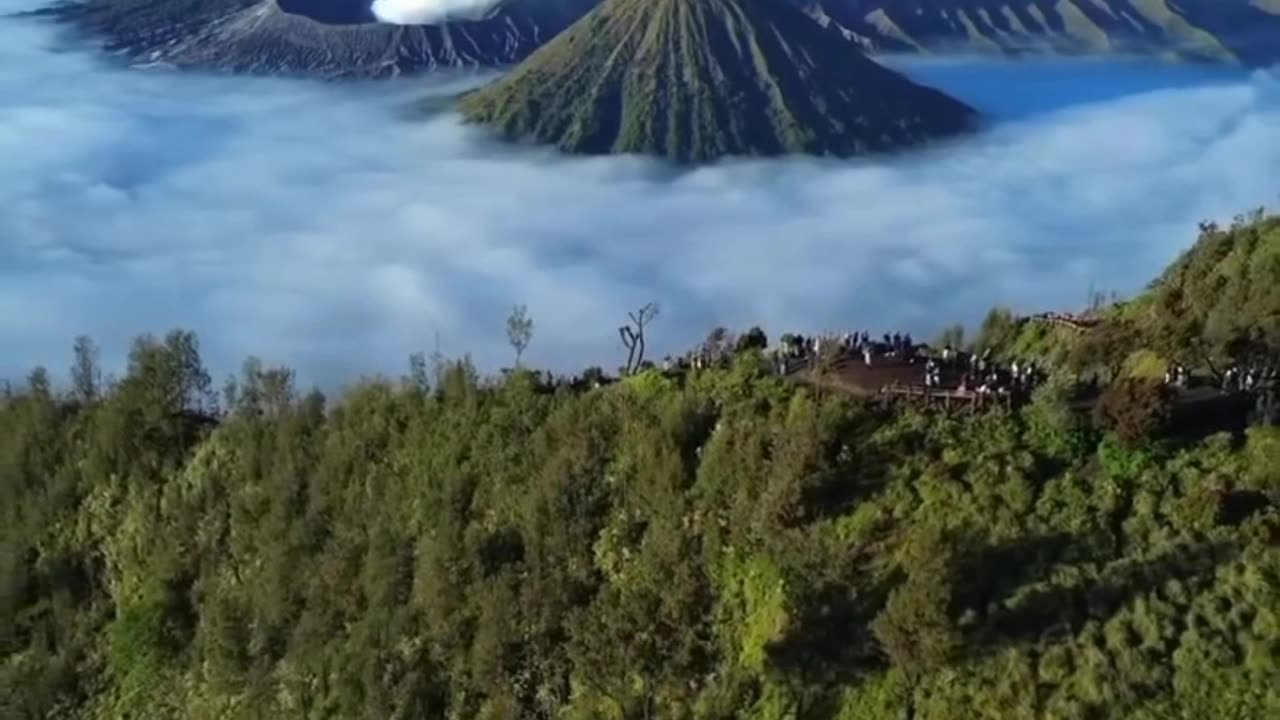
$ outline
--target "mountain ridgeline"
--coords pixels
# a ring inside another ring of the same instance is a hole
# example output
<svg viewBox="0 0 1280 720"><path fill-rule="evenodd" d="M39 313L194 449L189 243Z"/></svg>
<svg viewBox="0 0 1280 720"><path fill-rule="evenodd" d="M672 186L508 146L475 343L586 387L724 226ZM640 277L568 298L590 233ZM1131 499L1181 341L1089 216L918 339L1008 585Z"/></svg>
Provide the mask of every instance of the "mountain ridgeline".
<svg viewBox="0 0 1280 720"><path fill-rule="evenodd" d="M109 49L137 62L262 74L304 74L327 78L382 77L438 68L500 66L518 62L598 5L601 0L502 0L483 18L420 26L398 26L374 22L367 0L62 0L43 13L76 26ZM1280 0L775 0L800 7L825 25L873 52L941 53L1156 54L1265 67L1280 61Z"/></svg>
<svg viewBox="0 0 1280 720"><path fill-rule="evenodd" d="M607 0L503 78L462 98L461 109L467 120L495 127L506 138L551 144L566 152L585 154L629 153L655 155L681 162L701 162L733 155L769 156L796 153L848 157L901 148L960 133L975 126L976 112L937 90L920 86L865 57L856 44L823 27L789 4L775 0Z"/></svg>
<svg viewBox="0 0 1280 720"><path fill-rule="evenodd" d="M817 0L805 3L817 17L857 38L873 51L936 54L946 52L1036 54L1149 54L1218 62L1232 62L1262 68L1280 61L1280 0Z"/></svg>
<svg viewBox="0 0 1280 720"><path fill-rule="evenodd" d="M123 53L138 64L161 64L184 68L209 69L259 75L308 75L327 79L384 78L433 69L504 66L519 61L592 8L597 0L504 0L482 18L436 24L406 26L376 22L370 10L371 0L75 0L57 5L44 12L105 41L106 50Z"/></svg>

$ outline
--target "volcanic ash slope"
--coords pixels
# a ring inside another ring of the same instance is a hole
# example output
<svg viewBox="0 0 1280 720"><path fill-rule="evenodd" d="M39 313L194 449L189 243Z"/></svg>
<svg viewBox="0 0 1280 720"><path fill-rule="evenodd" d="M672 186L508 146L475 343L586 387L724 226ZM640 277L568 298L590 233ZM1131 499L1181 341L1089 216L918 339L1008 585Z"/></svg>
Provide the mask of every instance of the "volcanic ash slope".
<svg viewBox="0 0 1280 720"><path fill-rule="evenodd" d="M903 148L970 130L977 120L974 110L938 91L917 84L867 58L854 43L825 28L788 3L777 0L607 0L498 81L463 98L460 106L467 120L494 127L506 138L532 140L578 154L634 153L661 156L678 162L695 163L733 155L769 156L794 153L848 157Z"/></svg>

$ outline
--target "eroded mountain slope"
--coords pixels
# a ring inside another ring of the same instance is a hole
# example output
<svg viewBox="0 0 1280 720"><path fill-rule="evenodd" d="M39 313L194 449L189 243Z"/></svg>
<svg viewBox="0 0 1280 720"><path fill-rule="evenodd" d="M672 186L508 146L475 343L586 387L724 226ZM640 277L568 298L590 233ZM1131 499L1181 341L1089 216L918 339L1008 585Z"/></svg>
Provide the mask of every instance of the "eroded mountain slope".
<svg viewBox="0 0 1280 720"><path fill-rule="evenodd" d="M850 156L896 149L964 131L974 123L973 110L937 91L921 86L865 57L857 45L822 27L794 7L776 0L608 0L496 83L463 99L462 108L469 120L496 127L504 136L554 145L570 153L636 153L657 155L683 162L698 162L729 155L775 155L787 153Z"/></svg>

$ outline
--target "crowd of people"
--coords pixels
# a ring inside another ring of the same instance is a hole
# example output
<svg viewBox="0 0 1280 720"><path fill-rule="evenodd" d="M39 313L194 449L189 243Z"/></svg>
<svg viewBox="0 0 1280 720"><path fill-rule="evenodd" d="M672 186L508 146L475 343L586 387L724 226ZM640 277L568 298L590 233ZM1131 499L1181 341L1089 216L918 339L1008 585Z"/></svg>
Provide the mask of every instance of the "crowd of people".
<svg viewBox="0 0 1280 720"><path fill-rule="evenodd" d="M840 334L832 333L809 336L794 334L783 335L771 352L779 375L785 375L799 367L814 368L824 352L830 352L837 358L849 356L859 356L868 367L878 358L904 358L911 362L915 361L917 352L924 346L917 346L909 333L885 333L878 340L865 331L853 331Z"/></svg>
<svg viewBox="0 0 1280 720"><path fill-rule="evenodd" d="M952 390L962 393L973 392L982 394L1031 390L1047 376L1034 362L1014 359L1006 365L994 362L989 348L981 353L968 353L948 345L938 350L926 344L917 344L909 333L884 333L877 339L865 330L809 336L789 334L783 336L770 352L778 375L785 376L800 368L814 369L824 352L832 352L835 360L851 359L860 360L865 367L871 368L887 364L921 366L921 384L928 390Z"/></svg>
<svg viewBox="0 0 1280 720"><path fill-rule="evenodd" d="M876 336L865 330L811 334L786 333L770 346L762 330L756 328L737 338L720 328L698 346L681 355L665 357L659 364L646 360L639 365L643 369L658 367L670 374L729 367L736 352L749 348L762 350L778 376L784 377L802 370L818 370L821 366L835 369L866 389L885 391L914 388L917 395L922 388L925 395L972 396L998 395L1026 397L1049 376L1033 359L993 357L990 347L975 353L947 345L940 348L915 341L910 333L888 332ZM1217 378L1220 389L1226 392L1248 392L1280 384L1280 369L1275 367L1230 366ZM612 381L597 370L582 377L560 378L547 384L556 386L567 384L575 388L599 387ZM1185 390L1194 381L1185 367L1174 363L1165 373L1164 383ZM1034 318L1086 328L1093 319L1062 313L1045 313ZM876 371L887 366L897 371L881 375ZM850 362L867 369L850 368ZM904 380L908 373L917 379ZM909 373L903 367L915 368Z"/></svg>
<svg viewBox="0 0 1280 720"><path fill-rule="evenodd" d="M847 370L849 362L871 369L893 367L899 370L877 390L886 391L893 387L923 389L925 395L971 396L1026 396L1049 376L1034 360L1011 358L1002 362L994 357L990 348L974 353L947 345L940 348L915 342L910 333L884 333L877 337L866 331L812 334L784 334L771 347L760 331L753 330L759 337L715 337L682 355L664 357L659 366L669 374L729 367L737 350L747 347L762 349L777 375L784 377L800 370L816 370L822 360L856 376L859 370ZM1228 366L1215 383L1223 392L1251 392L1280 384L1280 367ZM574 389L597 388L614 381L596 367L576 377L546 378L546 386L553 389L567 385ZM1175 363L1165 371L1164 382L1181 390L1195 383L1186 367ZM918 381L902 381L902 367L918 368ZM876 373L863 370L863 378L878 382ZM658 367L653 361L643 361L641 368ZM1079 320L1071 315L1061 319ZM744 346L743 339L754 339Z"/></svg>
<svg viewBox="0 0 1280 720"><path fill-rule="evenodd" d="M980 394L1020 392L1030 392L1048 376L1034 361L1014 359L1005 366L993 361L989 348L980 354L971 353L967 354L962 353L964 369L956 389L963 393L971 390Z"/></svg>
<svg viewBox="0 0 1280 720"><path fill-rule="evenodd" d="M1242 367L1233 364L1223 371L1217 385L1223 392L1250 392L1266 387L1274 386L1280 378L1280 373L1275 366L1260 366L1250 365ZM1180 389L1185 389L1192 384L1191 376L1184 365L1174 363L1167 368L1163 379L1165 384Z"/></svg>
<svg viewBox="0 0 1280 720"><path fill-rule="evenodd" d="M723 350L700 347L675 358L668 356L662 360L662 369L666 372L686 372L690 370L702 370L727 367L731 358L731 353Z"/></svg>
<svg viewBox="0 0 1280 720"><path fill-rule="evenodd" d="M1273 367L1263 367L1249 366L1242 368L1236 365L1231 365L1224 373L1222 380L1222 389L1229 392L1236 392L1240 391L1249 392L1263 386L1269 386L1274 385L1277 379L1277 370Z"/></svg>

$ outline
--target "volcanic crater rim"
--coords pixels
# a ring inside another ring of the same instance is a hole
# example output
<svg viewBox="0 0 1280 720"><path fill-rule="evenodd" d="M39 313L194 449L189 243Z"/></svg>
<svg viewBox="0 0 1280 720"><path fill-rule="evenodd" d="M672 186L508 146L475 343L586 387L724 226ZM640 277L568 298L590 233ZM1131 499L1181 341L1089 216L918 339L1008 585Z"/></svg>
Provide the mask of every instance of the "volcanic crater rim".
<svg viewBox="0 0 1280 720"><path fill-rule="evenodd" d="M324 25L337 26L346 26L376 24L380 22L371 9L373 0L271 0L281 13L302 17Z"/></svg>

